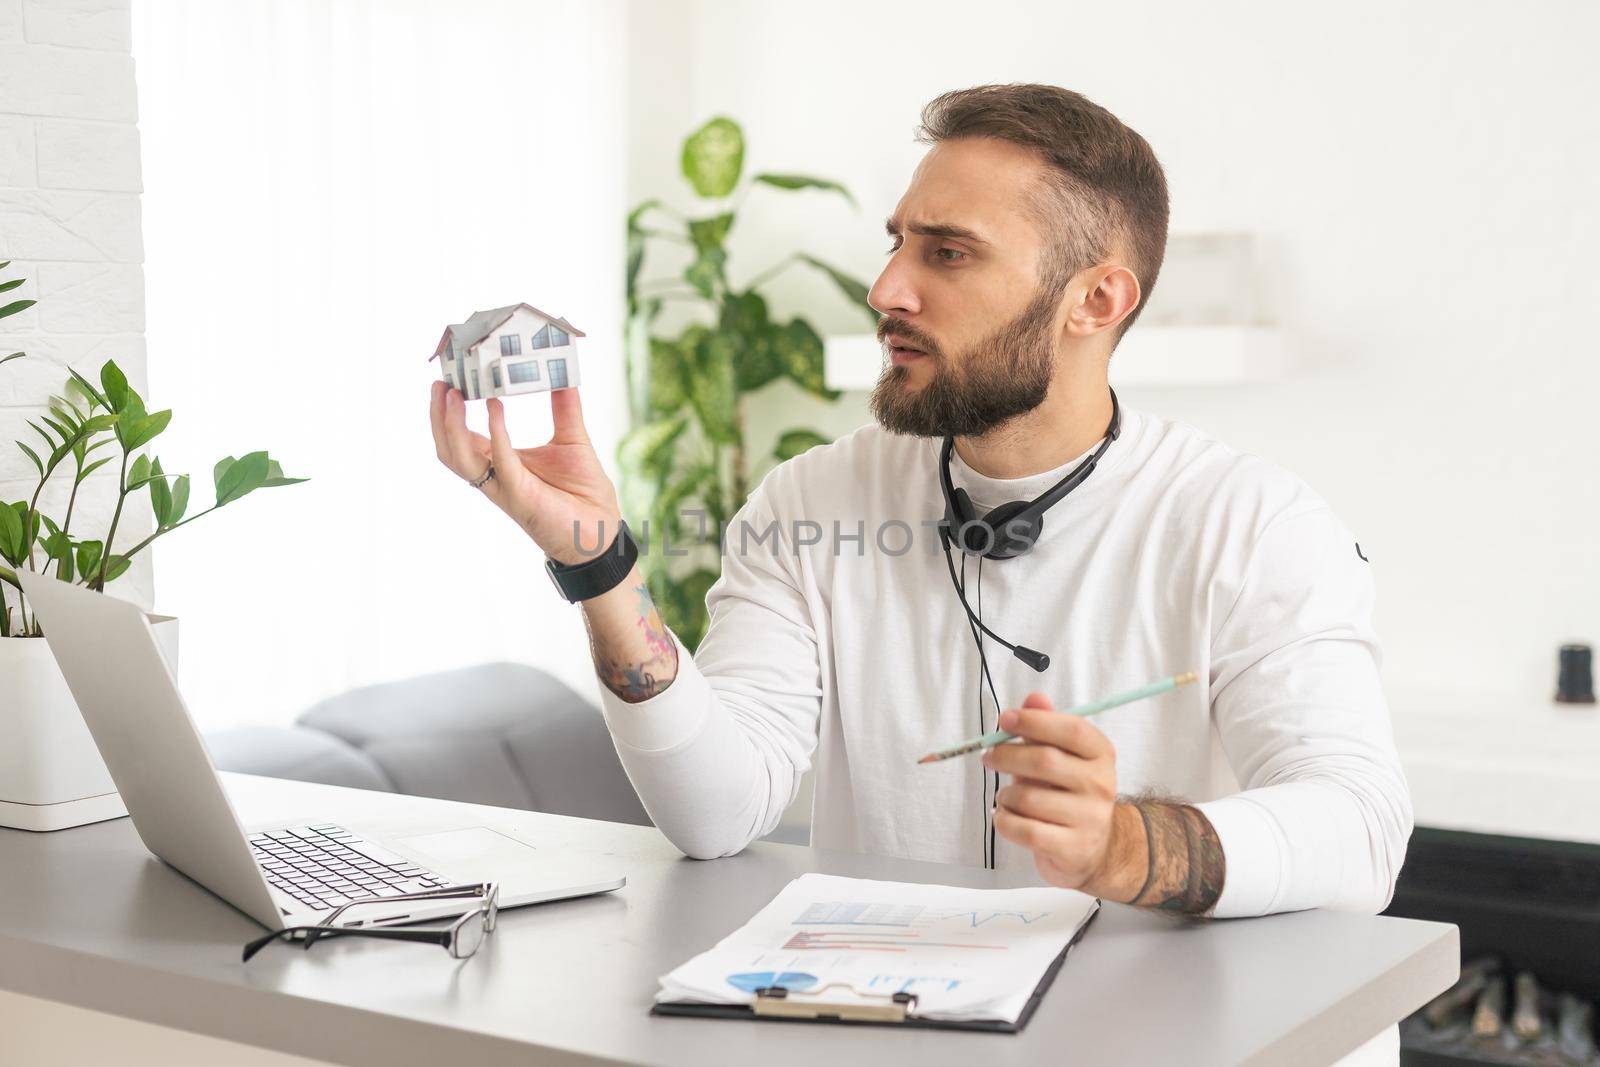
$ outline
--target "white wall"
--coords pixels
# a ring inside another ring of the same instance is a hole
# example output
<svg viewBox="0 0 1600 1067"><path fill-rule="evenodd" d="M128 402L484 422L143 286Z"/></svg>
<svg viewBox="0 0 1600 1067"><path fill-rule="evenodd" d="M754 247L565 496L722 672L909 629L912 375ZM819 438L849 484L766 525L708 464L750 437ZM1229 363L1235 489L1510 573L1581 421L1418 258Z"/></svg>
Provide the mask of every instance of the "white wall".
<svg viewBox="0 0 1600 1067"><path fill-rule="evenodd" d="M0 501L29 499L37 482L37 471L12 442L24 439L37 449L43 444L26 425L65 384L69 365L95 380L105 358L114 358L142 393L146 387L140 196L139 136L127 0L78 0L70 4L40 0L0 0L0 261L11 260L0 281L26 277L28 284L0 296L0 305L16 299L37 299L36 307L0 321L0 357L21 349L30 357L0 366ZM74 509L73 531L84 537L105 535L115 499L113 463L91 478ZM148 555L111 589L149 606L152 590ZM126 548L151 530L143 496L129 504L115 543ZM71 479L59 472L41 499L41 508L55 519L63 518ZM8 601L15 611L14 591L8 589Z"/></svg>
<svg viewBox="0 0 1600 1067"><path fill-rule="evenodd" d="M622 5L614 0L468 0L444 5L415 0L139 0L134 33L145 109L150 334L155 392L177 411L167 448L204 473L216 457L265 447L310 483L254 495L162 542L162 608L184 619L183 683L203 727L285 721L312 701L355 685L497 658L536 663L588 693L594 687L581 620L551 589L536 545L477 493L435 461L426 397L439 368L428 360L444 327L479 309L525 301L571 315L592 337L584 394L593 436L608 457L622 426L620 348L623 218ZM548 400L538 395L508 402L508 421L518 442L537 443L549 435ZM557 146L563 166L544 165Z"/></svg>
<svg viewBox="0 0 1600 1067"><path fill-rule="evenodd" d="M1592 195L1600 158L1600 69L1592 61L1600 7L1554 0L1516 6L1356 2L1331 7L1256 3L1097 5L1031 2L868 5L830 0L788 5L700 1L675 4L691 28L661 48L636 35L632 58L639 82L667 88L631 115L633 143L651 150L630 169L630 199L685 191L673 171L675 138L716 112L745 124L750 168L798 171L843 180L862 202L859 215L829 197L751 197L731 238L735 264L801 246L870 280L882 265L882 223L923 150L910 141L921 104L945 89L996 81L1048 81L1081 90L1143 133L1163 160L1173 192L1173 231L1252 231L1263 249L1265 306L1285 330L1302 370L1282 385L1129 391L1128 402L1185 419L1302 474L1357 531L1378 575L1386 676L1409 761L1449 758L1469 774L1492 769L1505 757L1493 737L1540 728L1562 640L1600 640L1599 373L1590 314L1600 303L1600 219ZM794 272L774 287L776 311L806 309L823 330L863 330L821 281ZM1594 753L1552 745L1522 755L1531 769L1583 766L1594 783ZM870 418L859 395L816 418L835 431ZM806 416L791 390L752 423L800 424ZM1486 728L1458 738L1452 717L1468 713Z"/></svg>

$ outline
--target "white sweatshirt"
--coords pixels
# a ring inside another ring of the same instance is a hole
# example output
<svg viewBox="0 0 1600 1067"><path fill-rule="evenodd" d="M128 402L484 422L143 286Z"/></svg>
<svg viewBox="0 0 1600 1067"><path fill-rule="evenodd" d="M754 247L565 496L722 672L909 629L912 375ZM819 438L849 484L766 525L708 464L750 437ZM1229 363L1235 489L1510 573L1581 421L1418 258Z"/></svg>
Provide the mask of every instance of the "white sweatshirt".
<svg viewBox="0 0 1600 1067"><path fill-rule="evenodd" d="M1189 427L1124 408L1123 431L1086 482L1046 515L1042 538L1027 556L981 565L981 617L1002 637L1049 654L1050 668L1039 675L990 640L986 648L1000 703L1012 708L1037 689L1064 708L1183 671L1198 671L1201 684L1104 713L1093 721L1115 746L1119 793L1154 789L1198 804L1220 837L1227 870L1215 916L1242 916L1319 907L1378 912L1390 899L1413 822L1379 677L1379 648L1371 623L1374 581L1351 533L1302 481L1256 457L1233 451ZM694 660L679 647L679 675L664 692L635 705L603 692L604 711L626 770L658 828L692 858L728 856L772 829L814 764L812 845L954 864L980 865L989 803L975 756L919 766L918 756L996 727L992 703L979 715L979 657L933 531L944 510L938 486L939 441L898 436L870 426L774 469L753 494L725 539L722 576L708 594L712 625ZM983 513L1001 502L1034 497L1077 464L1010 482L982 477L955 456L951 474ZM1033 872L1029 853L998 838L997 867ZM967 561L968 600L979 608L978 566Z"/></svg>

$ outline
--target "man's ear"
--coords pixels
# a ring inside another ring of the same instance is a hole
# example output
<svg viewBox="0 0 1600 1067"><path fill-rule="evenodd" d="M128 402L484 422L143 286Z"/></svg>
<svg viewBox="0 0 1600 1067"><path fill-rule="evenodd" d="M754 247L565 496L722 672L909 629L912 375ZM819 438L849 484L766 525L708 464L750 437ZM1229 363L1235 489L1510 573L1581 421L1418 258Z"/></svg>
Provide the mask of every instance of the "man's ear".
<svg viewBox="0 0 1600 1067"><path fill-rule="evenodd" d="M1065 329L1069 336L1085 337L1114 328L1138 306L1141 294L1138 280L1131 270L1123 266L1112 264L1087 269L1069 288L1070 293L1083 295L1067 310Z"/></svg>

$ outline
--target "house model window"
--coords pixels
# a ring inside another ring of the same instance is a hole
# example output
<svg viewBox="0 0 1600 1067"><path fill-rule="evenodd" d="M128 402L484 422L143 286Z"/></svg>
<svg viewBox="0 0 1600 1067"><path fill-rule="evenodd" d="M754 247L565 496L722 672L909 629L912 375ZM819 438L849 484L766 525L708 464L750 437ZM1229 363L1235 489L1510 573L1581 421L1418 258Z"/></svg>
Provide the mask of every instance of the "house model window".
<svg viewBox="0 0 1600 1067"><path fill-rule="evenodd" d="M561 347L569 344L569 335L559 327L550 323L534 334L531 343L532 349L541 349L549 347Z"/></svg>
<svg viewBox="0 0 1600 1067"><path fill-rule="evenodd" d="M578 341L586 335L562 317L548 314L526 303L475 312L464 322L447 327L431 358L439 358L441 377L469 399L566 388L579 385ZM522 339L524 335L530 338L525 353Z"/></svg>

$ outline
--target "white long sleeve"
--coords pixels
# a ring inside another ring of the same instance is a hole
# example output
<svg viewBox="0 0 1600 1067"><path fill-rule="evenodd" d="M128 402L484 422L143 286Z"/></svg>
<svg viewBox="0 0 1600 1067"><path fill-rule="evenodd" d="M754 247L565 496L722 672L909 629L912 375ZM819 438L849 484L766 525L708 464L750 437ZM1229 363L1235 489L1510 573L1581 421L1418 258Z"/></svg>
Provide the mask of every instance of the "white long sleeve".
<svg viewBox="0 0 1600 1067"><path fill-rule="evenodd" d="M773 829L797 793L814 749L821 701L817 630L791 573L792 547L776 551L730 552L724 556L722 576L711 591L712 623L697 660L677 640L679 673L668 689L648 700L631 705L606 691L606 716L624 766L654 822L673 843L692 858L709 858L732 854ZM773 521L759 488L739 516L749 529L765 532Z"/></svg>
<svg viewBox="0 0 1600 1067"><path fill-rule="evenodd" d="M1094 721L1116 747L1119 791L1154 790L1198 802L1221 838L1228 875L1215 915L1244 915L1319 906L1379 910L1388 901L1410 831L1411 813L1378 677L1378 645L1371 629L1372 575L1347 530L1300 480L1180 425L1124 409L1124 431L1088 482L1047 515L1044 535L1032 554L1005 562L967 563L968 596L992 629L1051 656L1051 669L1039 675L989 642L989 665L1003 707L1039 689L1062 708L1190 668L1210 682L1102 715ZM773 828L814 762L814 845L974 866L981 862L988 804L976 759L917 765L920 754L994 727L994 706L978 704L978 656L929 525L943 514L937 486L937 442L895 437L871 426L778 468L759 487L729 533L721 577L708 596L713 625L693 660L680 648L679 674L664 693L635 705L602 691L603 708L625 767L656 824L686 855L727 856ZM1036 495L1063 471L1012 481L985 479L956 461L951 474L981 508ZM998 866L1032 872L1032 857L1001 839Z"/></svg>

